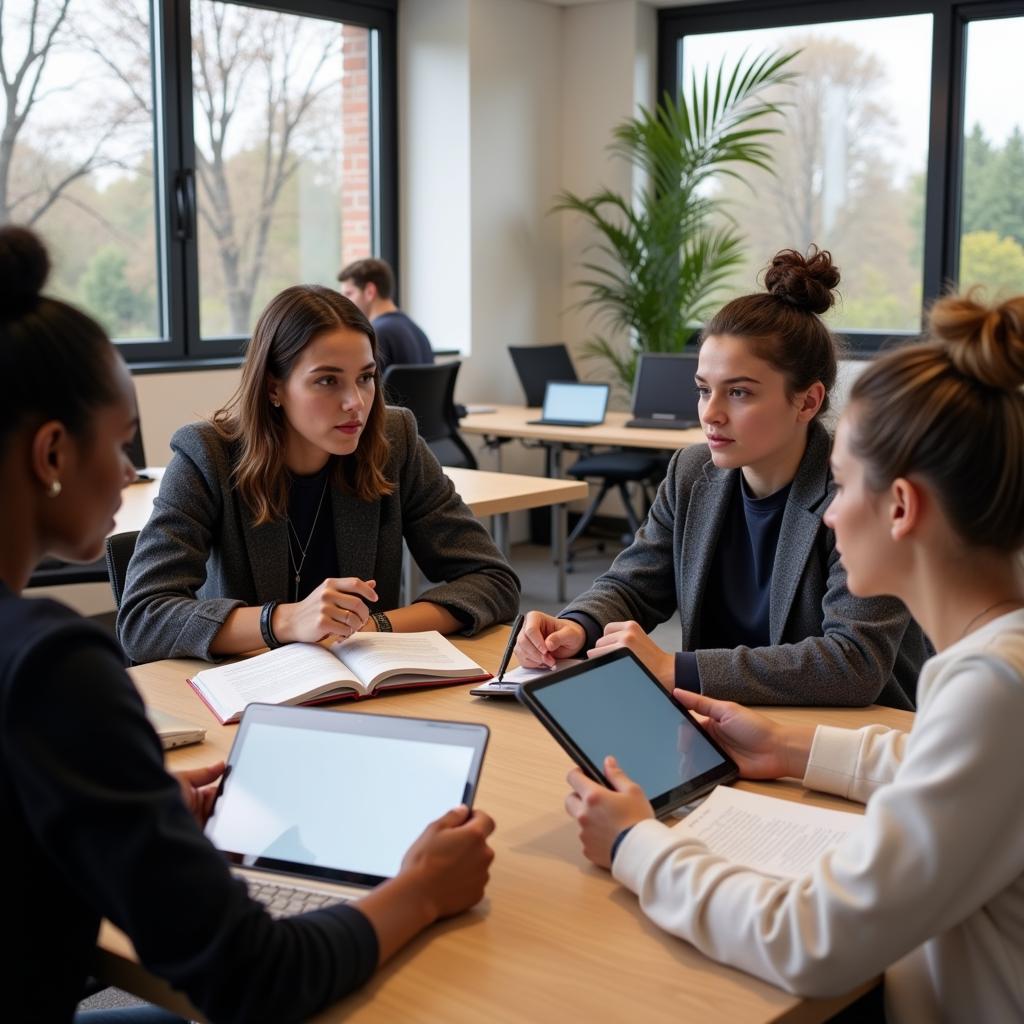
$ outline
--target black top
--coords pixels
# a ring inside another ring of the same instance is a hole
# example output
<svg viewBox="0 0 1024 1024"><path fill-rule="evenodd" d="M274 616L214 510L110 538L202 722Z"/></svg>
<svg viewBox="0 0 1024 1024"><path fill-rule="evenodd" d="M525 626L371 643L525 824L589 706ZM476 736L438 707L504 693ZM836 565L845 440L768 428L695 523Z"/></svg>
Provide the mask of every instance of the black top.
<svg viewBox="0 0 1024 1024"><path fill-rule="evenodd" d="M329 491L329 479L334 463L331 458L320 472L307 476L291 475L288 510L289 586L288 601L301 601L326 580L340 575L333 523L331 497ZM295 581L296 573L300 578L297 591Z"/></svg>
<svg viewBox="0 0 1024 1024"><path fill-rule="evenodd" d="M402 311L397 310L377 316L372 323L378 342L377 362L381 374L390 364L433 364L434 356L429 340L423 330Z"/></svg>
<svg viewBox="0 0 1024 1024"><path fill-rule="evenodd" d="M0 583L0 819L4 824L0 874L6 880L3 917L13 944L1 962L0 979L5 1020L70 1021L88 973L101 917L109 918L130 936L145 966L183 991L211 1021L299 1021L361 985L377 967L378 945L372 926L357 909L342 904L276 923L230 873L223 858L206 839L182 801L177 781L164 770L161 748L111 637L57 602L19 598Z"/></svg>

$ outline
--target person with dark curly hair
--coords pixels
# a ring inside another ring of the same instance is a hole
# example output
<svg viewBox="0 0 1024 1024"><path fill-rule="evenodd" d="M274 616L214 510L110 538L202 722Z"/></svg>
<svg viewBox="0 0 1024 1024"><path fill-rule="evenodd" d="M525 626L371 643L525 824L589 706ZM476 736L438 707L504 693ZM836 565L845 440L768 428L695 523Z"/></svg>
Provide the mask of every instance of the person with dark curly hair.
<svg viewBox="0 0 1024 1024"><path fill-rule="evenodd" d="M626 646L670 689L675 686L715 697L757 704L864 706L875 702L912 709L916 676L929 651L922 632L899 600L888 597L859 598L849 592L832 531L821 519L835 489L828 466L831 438L820 422L837 377L837 342L820 316L832 306L840 276L827 251L813 250L808 257L787 249L776 254L765 276L765 291L731 300L705 325L695 378L701 423L708 442L675 453L651 510L633 542L591 586L556 617L530 611L515 650L522 664L535 668L585 652L592 658ZM683 631L678 652L664 651L647 634L678 609Z"/></svg>

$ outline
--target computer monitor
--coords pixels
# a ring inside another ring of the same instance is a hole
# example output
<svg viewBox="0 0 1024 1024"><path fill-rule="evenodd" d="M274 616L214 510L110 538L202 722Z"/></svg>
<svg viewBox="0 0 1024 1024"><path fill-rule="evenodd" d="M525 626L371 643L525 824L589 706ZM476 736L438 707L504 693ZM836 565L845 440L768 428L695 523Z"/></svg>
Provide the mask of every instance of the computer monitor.
<svg viewBox="0 0 1024 1024"><path fill-rule="evenodd" d="M676 427L695 427L699 425L698 396L694 378L697 367L697 352L688 353L642 353L639 358L634 387L632 410L634 419L629 425Z"/></svg>
<svg viewBox="0 0 1024 1024"><path fill-rule="evenodd" d="M550 381L577 381L578 377L571 361L567 347L563 344L532 346L509 346L509 352L524 391L526 404L530 407L542 406L544 398L546 385Z"/></svg>

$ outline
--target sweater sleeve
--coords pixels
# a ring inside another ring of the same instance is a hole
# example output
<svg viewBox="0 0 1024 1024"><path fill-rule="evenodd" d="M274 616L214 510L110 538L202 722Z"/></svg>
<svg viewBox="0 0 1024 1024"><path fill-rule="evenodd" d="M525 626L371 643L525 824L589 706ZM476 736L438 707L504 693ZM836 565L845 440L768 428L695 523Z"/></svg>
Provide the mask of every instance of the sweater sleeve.
<svg viewBox="0 0 1024 1024"><path fill-rule="evenodd" d="M908 738L866 731L852 734L843 752L833 750L826 760L852 767L854 782L829 783L827 788L863 799L891 772L892 782L872 793L861 827L821 858L809 874L793 881L769 877L711 854L683 825L670 829L655 821L640 822L623 840L613 867L615 877L639 895L643 909L659 926L685 939L712 958L737 967L788 990L807 996L833 996L879 973L914 948L963 921L1019 877L1024 867L1024 845L1018 815L1024 795L1024 773L1007 767L1006 752L1017 748L1024 724L1021 681L1003 661L973 658L945 681ZM821 779L819 764L807 772L813 781Z"/></svg>
<svg viewBox="0 0 1024 1024"><path fill-rule="evenodd" d="M404 538L416 563L431 582L443 581L418 595L417 600L432 602L448 607L470 623L467 631L473 634L495 623L511 620L519 609L520 582L482 524L464 503L433 454L416 432L414 419L409 412L405 418L406 459L401 470L402 526Z"/></svg>
<svg viewBox="0 0 1024 1024"><path fill-rule="evenodd" d="M378 952L374 928L354 906L341 905L275 922L230 873L223 858L204 837L182 801L177 781L164 770L159 741L146 719L141 701L113 651L80 634L81 627L48 636L47 651L30 651L23 660L16 685L9 688L0 721L14 786L39 846L92 907L127 932L145 966L182 990L213 1021L299 1021L362 984L376 968Z"/></svg>
<svg viewBox="0 0 1024 1024"><path fill-rule="evenodd" d="M244 600L220 597L197 598L197 592L207 579L207 565L223 511L220 498L194 460L178 447L164 474L151 516L140 533L126 578L123 597L117 615L117 635L127 655L136 663L183 656L211 659L210 646L234 608L245 606Z"/></svg>

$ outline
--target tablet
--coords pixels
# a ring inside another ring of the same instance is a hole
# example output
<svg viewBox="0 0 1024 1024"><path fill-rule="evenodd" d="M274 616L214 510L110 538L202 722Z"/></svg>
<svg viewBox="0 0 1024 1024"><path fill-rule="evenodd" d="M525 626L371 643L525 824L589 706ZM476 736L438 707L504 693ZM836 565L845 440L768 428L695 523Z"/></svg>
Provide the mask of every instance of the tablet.
<svg viewBox="0 0 1024 1024"><path fill-rule="evenodd" d="M630 651L624 649L520 685L519 697L591 779L610 786L601 769L606 755L614 755L625 772L642 788L658 816L663 816L719 785L738 778L738 766Z"/></svg>
<svg viewBox="0 0 1024 1024"><path fill-rule="evenodd" d="M370 887L397 874L406 851L429 823L461 803L472 807L488 738L486 725L250 703L241 719L213 811L204 832L234 865Z"/></svg>

